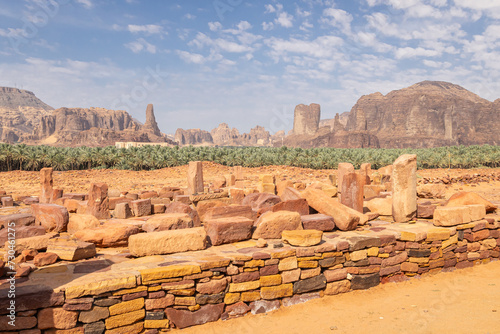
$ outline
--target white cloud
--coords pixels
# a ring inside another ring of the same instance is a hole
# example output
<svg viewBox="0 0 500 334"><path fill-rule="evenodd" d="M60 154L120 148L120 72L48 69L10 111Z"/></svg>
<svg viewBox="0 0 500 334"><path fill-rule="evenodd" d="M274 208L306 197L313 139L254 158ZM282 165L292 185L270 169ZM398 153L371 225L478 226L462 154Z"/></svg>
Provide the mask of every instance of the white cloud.
<svg viewBox="0 0 500 334"><path fill-rule="evenodd" d="M222 24L219 22L209 22L208 25L210 30L212 31L216 31L222 29Z"/></svg>
<svg viewBox="0 0 500 334"><path fill-rule="evenodd" d="M93 4L91 0L76 0L76 2L82 4L85 8L89 9L93 7Z"/></svg>
<svg viewBox="0 0 500 334"><path fill-rule="evenodd" d="M163 27L161 27L163 26L150 24L151 25L128 25L127 28L131 33L137 33L156 34L164 34Z"/></svg>
<svg viewBox="0 0 500 334"><path fill-rule="evenodd" d="M452 64L448 62L441 62L424 59L423 62L423 63L425 66L434 68L443 69L448 68L452 66Z"/></svg>
<svg viewBox="0 0 500 334"><path fill-rule="evenodd" d="M439 56L440 54L441 53L435 50L425 49L421 47L414 48L410 47L403 47L405 48L401 48L397 49L395 55L397 59L413 58L422 56L425 57L432 57Z"/></svg>
<svg viewBox="0 0 500 334"><path fill-rule="evenodd" d="M274 27L274 23L270 22L263 22L262 25L263 30L266 31L272 30Z"/></svg>
<svg viewBox="0 0 500 334"><path fill-rule="evenodd" d="M265 7L266 11L265 9L265 13L272 13L276 12L276 9L270 4L266 4Z"/></svg>
<svg viewBox="0 0 500 334"><path fill-rule="evenodd" d="M334 8L328 8L323 11L323 15L322 22L327 23L333 26L339 28L343 32L347 34L351 33L351 23L353 19L352 15L343 10Z"/></svg>
<svg viewBox="0 0 500 334"><path fill-rule="evenodd" d="M195 53L191 53L186 51L177 50L176 52L182 60L183 60L188 63L201 64L205 63L206 61L205 57L203 55Z"/></svg>
<svg viewBox="0 0 500 334"><path fill-rule="evenodd" d="M188 13L184 15L184 19L185 18L189 20L193 20L197 17L196 16L189 13Z"/></svg>
<svg viewBox="0 0 500 334"><path fill-rule="evenodd" d="M274 22L277 24L281 25L283 27L287 28L291 28L293 25L293 16L289 14L286 12L280 12Z"/></svg>
<svg viewBox="0 0 500 334"><path fill-rule="evenodd" d="M313 28L314 26L310 22L306 20L306 21L303 22L299 28L299 29L303 31L307 31Z"/></svg>
<svg viewBox="0 0 500 334"><path fill-rule="evenodd" d="M454 0L455 4L461 7L479 10L483 10L496 9L500 8L500 3L496 0L476 0L470 1L472 0Z"/></svg>
<svg viewBox="0 0 500 334"><path fill-rule="evenodd" d="M368 26L375 29L384 35L389 36L396 37L402 39L407 40L411 38L409 34L403 29L395 23L389 22L388 16L383 13L377 12L367 16L366 17L369 25Z"/></svg>
<svg viewBox="0 0 500 334"><path fill-rule="evenodd" d="M339 47L344 43L343 39L335 36L321 36L312 41L302 40L292 38L288 40L272 37L264 42L271 48L271 54L276 60L282 57L286 57L289 53L306 55L318 58L324 58L333 57L338 50Z"/></svg>
<svg viewBox="0 0 500 334"><path fill-rule="evenodd" d="M252 25L247 21L241 21L237 26L239 30L247 30L252 28Z"/></svg>
<svg viewBox="0 0 500 334"><path fill-rule="evenodd" d="M142 38L139 38L138 40L125 44L124 46L131 50L132 52L137 53L138 53L142 51L148 52L154 54L156 53L156 46L152 45Z"/></svg>

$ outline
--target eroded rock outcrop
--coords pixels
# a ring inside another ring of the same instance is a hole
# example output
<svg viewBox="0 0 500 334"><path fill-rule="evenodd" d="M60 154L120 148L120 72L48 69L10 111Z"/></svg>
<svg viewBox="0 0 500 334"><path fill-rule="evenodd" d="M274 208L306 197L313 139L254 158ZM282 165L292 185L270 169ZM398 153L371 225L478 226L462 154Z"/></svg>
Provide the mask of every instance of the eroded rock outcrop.
<svg viewBox="0 0 500 334"><path fill-rule="evenodd" d="M296 135L314 135L318 131L320 119L320 105L313 103L308 106L301 104L296 106L294 113L294 117L293 132Z"/></svg>

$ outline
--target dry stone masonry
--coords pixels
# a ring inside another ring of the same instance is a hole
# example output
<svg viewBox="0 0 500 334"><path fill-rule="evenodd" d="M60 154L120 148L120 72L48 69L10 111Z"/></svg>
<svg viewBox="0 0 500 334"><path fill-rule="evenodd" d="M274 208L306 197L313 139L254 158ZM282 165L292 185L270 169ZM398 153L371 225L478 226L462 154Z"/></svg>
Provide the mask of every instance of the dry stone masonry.
<svg viewBox="0 0 500 334"><path fill-rule="evenodd" d="M447 200L442 199L442 189L429 187L421 191L425 198L417 199L416 176L416 156L403 155L392 166L372 172L370 166L364 165L359 172L348 166L337 174L343 196L339 202L335 186L328 180L308 184L278 179L271 174L250 180L238 167L232 175L240 186L227 184L209 194L203 186L201 162L190 163L188 175L188 188L165 187L158 191L145 191L137 194L111 190L104 184L92 184L89 194L64 194L52 203L39 203L33 198L27 202L31 213L17 213L1 216L0 224L16 223L15 263L16 267L16 327L12 328L5 320L10 302L5 284L0 287L0 332L5 333L156 333L252 314L264 313L321 297L370 288L388 282L397 282L427 274L465 268L498 259L500 255L500 216L496 214L497 206L479 195L465 192L457 193ZM0 239L4 251L9 245L5 228L1 228ZM48 171L42 171L41 192L49 183ZM265 185L273 186L272 192L261 191ZM2 260L0 270L3 276L7 268Z"/></svg>

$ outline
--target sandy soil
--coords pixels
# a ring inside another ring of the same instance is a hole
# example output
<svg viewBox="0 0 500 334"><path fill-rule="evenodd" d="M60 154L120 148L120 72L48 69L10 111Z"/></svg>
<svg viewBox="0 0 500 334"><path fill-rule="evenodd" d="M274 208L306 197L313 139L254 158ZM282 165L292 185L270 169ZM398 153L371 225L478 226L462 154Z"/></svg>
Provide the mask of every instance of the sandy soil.
<svg viewBox="0 0 500 334"><path fill-rule="evenodd" d="M404 282L383 284L368 290L354 292L312 300L305 303L284 308L266 314L250 315L240 318L220 321L178 331L187 334L256 334L261 333L272 334L276 333L297 334L307 333L358 334L376 333L393 334L417 333L421 334L448 333L474 333L489 334L500 333L500 261L495 261L487 264L465 269L425 276L419 279L413 279Z"/></svg>

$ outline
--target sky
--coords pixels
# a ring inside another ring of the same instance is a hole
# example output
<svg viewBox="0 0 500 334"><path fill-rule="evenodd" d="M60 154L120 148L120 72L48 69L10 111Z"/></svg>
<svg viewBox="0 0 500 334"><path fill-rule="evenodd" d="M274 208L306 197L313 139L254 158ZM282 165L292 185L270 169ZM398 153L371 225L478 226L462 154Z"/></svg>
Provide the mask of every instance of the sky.
<svg viewBox="0 0 500 334"><path fill-rule="evenodd" d="M295 1L248 0L0 0L0 85L31 90L42 100L53 107L97 107L124 110L143 123L147 104L153 102L157 121L162 132L173 134L177 128L200 128L209 131L224 122L244 133L259 124L272 133L293 128L293 108L298 104L320 103L322 119L333 118L335 114L349 111L361 96L377 92L384 94L426 80L437 80L455 83L491 101L500 98L500 0L301 0Z"/></svg>

